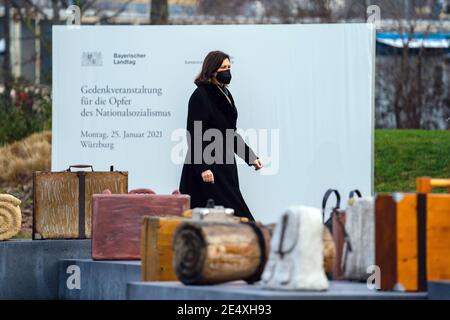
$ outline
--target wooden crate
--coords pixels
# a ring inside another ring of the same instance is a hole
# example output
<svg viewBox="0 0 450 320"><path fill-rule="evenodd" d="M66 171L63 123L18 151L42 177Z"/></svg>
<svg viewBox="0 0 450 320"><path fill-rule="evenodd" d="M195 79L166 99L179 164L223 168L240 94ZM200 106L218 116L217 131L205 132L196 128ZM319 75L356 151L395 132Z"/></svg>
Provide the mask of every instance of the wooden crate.
<svg viewBox="0 0 450 320"><path fill-rule="evenodd" d="M107 188L113 193L128 193L128 172L88 172L82 171L74 172L66 171L64 172L35 172L33 176L33 239L70 239L91 238L92 206L92 195L95 193L100 193Z"/></svg>
<svg viewBox="0 0 450 320"><path fill-rule="evenodd" d="M438 280L450 280L450 195L444 194L381 194L376 197L376 263L381 269L381 290L401 289L407 291L427 291L427 281Z"/></svg>
<svg viewBox="0 0 450 320"><path fill-rule="evenodd" d="M174 233L176 228L181 222L189 220L188 218L178 217L144 217L142 226L141 241L141 275L142 281L176 281L177 279L173 266L173 255L172 242Z"/></svg>
<svg viewBox="0 0 450 320"><path fill-rule="evenodd" d="M176 281L177 279L173 266L173 253L172 242L174 233L176 228L181 222L188 221L192 221L192 211L191 209L184 212L182 217L171 216L167 217L150 216L144 217L143 222L141 236L141 277L143 281ZM230 220L235 223L244 223L249 221L246 218L234 217Z"/></svg>

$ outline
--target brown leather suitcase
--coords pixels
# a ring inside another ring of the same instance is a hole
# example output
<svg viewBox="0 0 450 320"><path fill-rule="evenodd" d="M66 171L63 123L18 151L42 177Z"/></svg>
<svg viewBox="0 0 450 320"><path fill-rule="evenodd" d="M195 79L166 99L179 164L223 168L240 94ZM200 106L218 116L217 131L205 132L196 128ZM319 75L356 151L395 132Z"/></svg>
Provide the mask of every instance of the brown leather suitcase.
<svg viewBox="0 0 450 320"><path fill-rule="evenodd" d="M92 258L95 260L141 260L140 251L141 227L144 216L182 216L183 212L190 208L190 199L189 195L183 195L175 192L171 195L159 195L148 189L131 190L129 194L116 195L112 194L95 194L93 197L93 219L92 242Z"/></svg>
<svg viewBox="0 0 450 320"><path fill-rule="evenodd" d="M341 262L345 238L344 240L345 228L345 212L340 207L341 196L337 189L328 189L325 194L322 201L322 214L325 225L331 235L334 247L334 254L330 257L324 254L325 261L324 265L326 274L329 279L338 280L342 279L343 272L341 266ZM333 193L336 198L336 203L333 207L328 220L325 222L325 213L327 206L328 199ZM324 232L324 244L326 244L325 238L329 235Z"/></svg>
<svg viewBox="0 0 450 320"><path fill-rule="evenodd" d="M323 217L325 217L325 211L327 202L330 195L334 193L336 197L336 204L333 208L330 214L330 219L326 223L327 227L331 229L332 236L335 247L335 257L333 265L325 269L328 277L334 280L345 280L345 263L349 254L352 250L351 240L346 229L347 216L345 210L340 208L340 195L338 191L334 189L329 189L325 194L322 203L322 207ZM352 205L358 198L362 198L361 192L357 189L350 191L348 198L347 206Z"/></svg>
<svg viewBox="0 0 450 320"><path fill-rule="evenodd" d="M333 227L332 234L336 249L336 258L333 266L332 277L333 280L344 280L343 262L345 259L346 254L350 248L348 242L346 245L346 241L348 241L345 229L345 225L346 219L345 211L341 210L332 215L332 221Z"/></svg>
<svg viewBox="0 0 450 320"><path fill-rule="evenodd" d="M100 193L107 188L113 193L128 193L128 172L113 171L113 166L110 172L102 172L94 171L92 166L80 165L75 166L71 166L66 171L58 172L35 172L33 176L33 231L32 235L33 239L82 239L91 237L92 195L95 193ZM84 169L88 168L92 171L84 171L72 172L71 168Z"/></svg>

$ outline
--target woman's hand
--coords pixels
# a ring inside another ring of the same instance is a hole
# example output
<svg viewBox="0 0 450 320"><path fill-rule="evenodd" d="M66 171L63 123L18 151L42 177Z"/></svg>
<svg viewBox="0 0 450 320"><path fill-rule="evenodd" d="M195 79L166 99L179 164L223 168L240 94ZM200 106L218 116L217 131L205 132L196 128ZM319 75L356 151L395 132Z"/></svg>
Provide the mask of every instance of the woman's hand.
<svg viewBox="0 0 450 320"><path fill-rule="evenodd" d="M210 183L214 184L214 176L211 170L207 170L203 172L202 173L201 175L203 180L206 183Z"/></svg>
<svg viewBox="0 0 450 320"><path fill-rule="evenodd" d="M260 159L258 159L254 161L255 170L257 171L261 169L263 166L263 165Z"/></svg>

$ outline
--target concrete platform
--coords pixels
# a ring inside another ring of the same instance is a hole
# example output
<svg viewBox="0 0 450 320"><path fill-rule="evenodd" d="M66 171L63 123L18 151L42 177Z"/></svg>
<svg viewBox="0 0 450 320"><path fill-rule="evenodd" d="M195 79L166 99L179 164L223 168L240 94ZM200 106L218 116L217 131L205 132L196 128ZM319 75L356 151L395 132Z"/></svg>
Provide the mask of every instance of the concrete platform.
<svg viewBox="0 0 450 320"><path fill-rule="evenodd" d="M186 286L178 282L140 282L141 261L91 261L91 240L49 240L43 241L17 240L15 241L0 242L0 299L57 299L80 300L121 300L125 299L138 300L299 300L347 300L356 299L360 300L399 299L450 299L450 281L430 282L429 293L415 293L381 292L371 290L363 283L341 282L331 282L329 291L323 292L290 292L263 290L258 284L248 285L244 282L235 282L211 286Z"/></svg>
<svg viewBox="0 0 450 320"><path fill-rule="evenodd" d="M43 241L33 240L10 240L10 241L0 241L0 299L58 299L58 293L59 279L58 272L58 264L59 260L69 258L87 258L91 256L91 240L47 240Z"/></svg>
<svg viewBox="0 0 450 320"><path fill-rule="evenodd" d="M126 299L127 282L138 281L141 279L140 268L141 264L140 261L94 261L90 259L67 259L60 262L59 269L59 299L64 300L122 300Z"/></svg>
<svg viewBox="0 0 450 320"><path fill-rule="evenodd" d="M430 281L428 285L429 298L433 300L450 300L450 281Z"/></svg>
<svg viewBox="0 0 450 320"><path fill-rule="evenodd" d="M290 292L263 290L258 284L252 285L248 285L244 282L234 282L225 284L210 286L186 286L178 282L133 282L128 284L127 289L127 299L134 300L243 300L369 300L420 300L427 299L427 293L414 293L380 292L371 290L367 288L366 284L361 283L343 282L330 282L330 289L325 292Z"/></svg>

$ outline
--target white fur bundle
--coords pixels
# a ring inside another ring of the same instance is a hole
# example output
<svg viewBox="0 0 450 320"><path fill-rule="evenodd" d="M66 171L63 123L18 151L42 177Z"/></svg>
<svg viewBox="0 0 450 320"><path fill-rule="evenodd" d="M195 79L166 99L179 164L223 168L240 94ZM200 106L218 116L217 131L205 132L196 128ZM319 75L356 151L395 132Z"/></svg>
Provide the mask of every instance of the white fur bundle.
<svg viewBox="0 0 450 320"><path fill-rule="evenodd" d="M271 242L271 250L268 263L267 263L262 276L262 287L268 289L293 290L313 290L322 291L328 289L328 281L326 277L324 269L323 246L323 225L321 213L319 209L302 206L295 206L289 208L276 225ZM282 240L283 229L284 227L284 237Z"/></svg>

